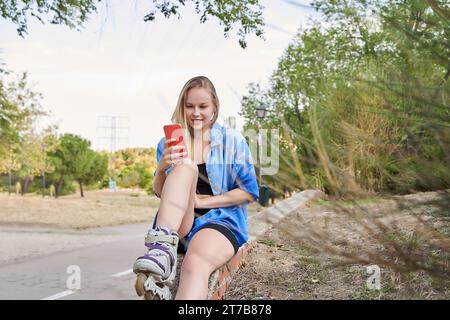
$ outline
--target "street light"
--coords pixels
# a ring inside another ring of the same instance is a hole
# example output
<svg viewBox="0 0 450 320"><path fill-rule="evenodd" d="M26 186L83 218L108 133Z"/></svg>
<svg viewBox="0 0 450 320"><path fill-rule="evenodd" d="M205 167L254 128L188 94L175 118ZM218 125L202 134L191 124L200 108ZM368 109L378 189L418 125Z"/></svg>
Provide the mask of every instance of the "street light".
<svg viewBox="0 0 450 320"><path fill-rule="evenodd" d="M47 146L44 142L44 144L42 144L43 158L43 162L42 179L42 196L45 197L45 180L46 162L46 150Z"/></svg>
<svg viewBox="0 0 450 320"><path fill-rule="evenodd" d="M264 119L267 111L267 107L264 105L259 105L256 107L257 115L258 119Z"/></svg>
<svg viewBox="0 0 450 320"><path fill-rule="evenodd" d="M11 173L12 167L12 149L10 148L9 160L8 175L8 195L12 194L11 193L12 177L12 171Z"/></svg>
<svg viewBox="0 0 450 320"><path fill-rule="evenodd" d="M261 191L263 190L262 183L262 165L261 161L262 153L262 143L261 126L260 121L258 121L258 151L259 175L259 185L260 203L262 203L261 200ZM263 120L265 118L267 111L267 106L265 105L259 105L256 107L256 111L258 120Z"/></svg>

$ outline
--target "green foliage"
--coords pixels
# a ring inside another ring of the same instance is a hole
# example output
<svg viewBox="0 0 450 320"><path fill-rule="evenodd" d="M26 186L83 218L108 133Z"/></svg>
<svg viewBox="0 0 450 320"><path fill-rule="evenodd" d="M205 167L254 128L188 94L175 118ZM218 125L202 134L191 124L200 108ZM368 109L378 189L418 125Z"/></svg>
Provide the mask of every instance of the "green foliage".
<svg viewBox="0 0 450 320"><path fill-rule="evenodd" d="M90 142L76 135L70 134L65 134L59 139L59 143L53 154L54 157L60 160L60 164L59 171L64 174L70 175L75 177L79 177L90 168Z"/></svg>
<svg viewBox="0 0 450 320"><path fill-rule="evenodd" d="M40 104L42 95L31 88L28 81L28 77L26 73L15 75L10 72L4 71L0 71L0 159L10 156L14 150L19 148L21 141L21 136L33 130L33 125L38 118L45 115ZM9 74L12 80L8 82L5 82L3 75ZM0 162L0 168L3 166Z"/></svg>
<svg viewBox="0 0 450 320"><path fill-rule="evenodd" d="M120 180L119 185L125 188L128 188L135 187L139 184L140 176L139 174L134 168L126 167L119 175Z"/></svg>
<svg viewBox="0 0 450 320"><path fill-rule="evenodd" d="M77 181L87 185L97 183L103 179L107 172L108 166L108 159L106 155L97 153L96 151L89 150L87 155L86 164L85 170L78 176Z"/></svg>
<svg viewBox="0 0 450 320"><path fill-rule="evenodd" d="M323 0L312 3L328 18L329 26L314 25L298 33L286 50L271 78L269 88L262 88L256 84L250 84L248 93L242 100L242 114L246 120L245 129L256 128L255 107L262 104L270 106L268 115L260 125L264 128L280 128L280 169L277 175L263 178L278 195L286 188L290 190L317 188L336 195L362 194L375 191L400 193L450 188L449 154L450 136L448 106L450 51L447 40L450 36L449 3L444 1L372 1L368 0L336 1Z"/></svg>
<svg viewBox="0 0 450 320"><path fill-rule="evenodd" d="M59 138L59 142L54 151L49 154L53 165L55 167L55 171L51 178L58 181L58 185L62 183L68 178L77 181L80 187L81 196L84 197L83 188L83 184L91 184L101 182L107 171L107 158L105 155L99 154L90 149L90 142L76 135L70 134L65 134ZM57 195L59 191L57 187Z"/></svg>
<svg viewBox="0 0 450 320"><path fill-rule="evenodd" d="M263 34L263 30L262 7L259 0L236 0L231 2L227 0L153 0L153 9L143 17L143 21L154 21L158 13L162 14L166 19L176 14L180 19L180 8L185 6L189 2L194 3L196 14L200 15L200 22L205 23L209 17L217 18L223 27L224 36L228 37L231 30L235 28L239 39L239 43L242 48L246 48L246 36L253 33L260 38ZM10 21L16 25L18 34L23 37L28 31L28 19L30 16L38 20L43 23L48 22L55 24L65 25L72 29L79 29L84 23L88 21L89 16L97 12L97 7L101 0L62 0L16 1L0 0L0 11L2 18Z"/></svg>
<svg viewBox="0 0 450 320"><path fill-rule="evenodd" d="M114 167L117 174L118 186L125 188L134 188L138 187L145 190L152 188L153 180L153 173L156 168L156 150L153 148L148 149L144 148L127 148L116 152L113 156L114 160Z"/></svg>
<svg viewBox="0 0 450 320"><path fill-rule="evenodd" d="M200 15L200 22L203 23L207 21L208 17L214 17L218 19L221 25L223 25L224 36L228 38L230 30L232 30L237 23L237 34L239 38L239 43L242 48L246 48L247 44L245 39L248 34L254 33L259 37L263 36L263 31L262 27L264 24L262 17L262 7L259 0L238 0L234 1L220 0L180 0L176 1L158 0L152 0L156 7L144 17L144 21L154 21L158 11L166 18L176 15L180 18L179 10L180 6L184 6L189 2L195 2L195 12Z"/></svg>
<svg viewBox="0 0 450 320"><path fill-rule="evenodd" d="M16 25L18 34L23 37L28 31L28 19L30 16L42 22L49 22L53 24L60 24L65 25L72 29L77 28L87 21L90 14L96 12L96 3L101 1L87 0L64 0L32 1L26 0L18 1L2 0L0 3L0 11L2 18L9 20Z"/></svg>
<svg viewBox="0 0 450 320"><path fill-rule="evenodd" d="M34 91L29 84L27 74L15 75L13 73L4 71L3 74L9 73L13 80L6 82L0 77L0 173L10 173L20 180L22 193L27 193L29 184L33 181L35 175L40 175L44 172L50 172L54 169L46 161L46 151L52 148L56 142L54 138L56 126L50 126L38 132L35 125L39 118L47 114L42 109L40 102L42 95Z"/></svg>

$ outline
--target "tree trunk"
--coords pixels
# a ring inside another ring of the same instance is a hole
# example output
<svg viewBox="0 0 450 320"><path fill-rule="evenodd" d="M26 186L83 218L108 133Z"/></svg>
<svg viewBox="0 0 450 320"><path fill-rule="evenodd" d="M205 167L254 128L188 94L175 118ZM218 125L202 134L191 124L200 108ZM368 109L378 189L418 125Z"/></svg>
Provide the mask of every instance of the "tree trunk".
<svg viewBox="0 0 450 320"><path fill-rule="evenodd" d="M24 187L24 191L23 189L24 194L27 193L30 182L30 178L28 176L25 180Z"/></svg>
<svg viewBox="0 0 450 320"><path fill-rule="evenodd" d="M28 177L23 180L21 180L21 195L24 196L27 191L29 185L29 181L30 181L29 177Z"/></svg>
<svg viewBox="0 0 450 320"><path fill-rule="evenodd" d="M55 198L58 198L59 194L60 195L62 187L64 180L62 177L58 182L58 183L55 194Z"/></svg>
<svg viewBox="0 0 450 320"><path fill-rule="evenodd" d="M84 197L83 187L81 182L79 180L80 191L81 197Z"/></svg>

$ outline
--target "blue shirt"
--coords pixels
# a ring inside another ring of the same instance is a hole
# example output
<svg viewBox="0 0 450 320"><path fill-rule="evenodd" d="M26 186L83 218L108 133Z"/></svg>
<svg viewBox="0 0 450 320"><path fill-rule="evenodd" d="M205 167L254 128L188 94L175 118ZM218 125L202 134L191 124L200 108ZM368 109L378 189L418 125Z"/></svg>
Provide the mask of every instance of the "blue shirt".
<svg viewBox="0 0 450 320"><path fill-rule="evenodd" d="M216 122L212 127L210 137L211 141L210 148L206 161L206 169L214 196L220 195L236 188L240 188L252 195L255 201L259 199L259 190L257 182L255 170L251 153L247 143L243 135L236 130L223 127ZM187 244L191 240L194 234L206 223L215 223L220 224L228 228L235 236L240 247L248 241L248 217L247 204L241 204L228 207L211 209L208 213L195 219L192 230L187 237ZM158 144L157 151L157 160L159 164L161 157L165 138L162 138ZM173 164L166 170L166 174L169 174L173 168Z"/></svg>

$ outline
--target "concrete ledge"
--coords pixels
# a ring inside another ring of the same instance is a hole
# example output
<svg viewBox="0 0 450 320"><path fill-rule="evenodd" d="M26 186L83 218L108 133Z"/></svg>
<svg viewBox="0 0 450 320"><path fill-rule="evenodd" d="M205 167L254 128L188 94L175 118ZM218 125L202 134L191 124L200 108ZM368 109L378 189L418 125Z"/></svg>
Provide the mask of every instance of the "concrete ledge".
<svg viewBox="0 0 450 320"><path fill-rule="evenodd" d="M246 256L253 248L259 238L269 229L275 224L288 215L296 212L313 200L320 198L326 198L325 194L318 190L304 190L281 202L260 212L249 218L249 240L229 262L214 272L211 276L209 280L208 300L218 300L222 299L231 282L233 275L242 265Z"/></svg>

